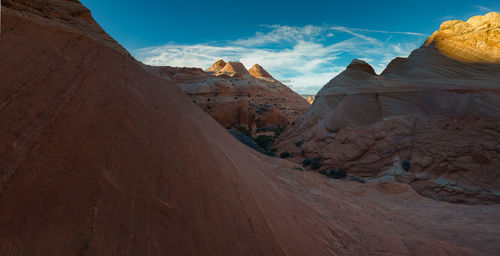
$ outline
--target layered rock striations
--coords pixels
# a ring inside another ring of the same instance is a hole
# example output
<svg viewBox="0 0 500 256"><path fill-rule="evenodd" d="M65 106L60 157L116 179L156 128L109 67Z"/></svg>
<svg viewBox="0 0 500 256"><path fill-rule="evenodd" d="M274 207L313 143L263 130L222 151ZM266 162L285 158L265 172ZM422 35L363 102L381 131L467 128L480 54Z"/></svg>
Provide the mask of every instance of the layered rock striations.
<svg viewBox="0 0 500 256"><path fill-rule="evenodd" d="M312 173L303 172L293 163L257 154L239 143L197 106L167 77L159 77L156 71L136 61L119 45L106 35L92 19L88 10L76 1L55 0L33 1L2 1L2 27L0 49L0 187L0 255L308 255L372 255L376 254L409 255L495 255L500 249L500 208L496 206L470 206L446 204L420 197L407 185L389 182L363 184L328 181ZM192 75L201 72L195 69L183 69Z"/></svg>
<svg viewBox="0 0 500 256"><path fill-rule="evenodd" d="M500 129L500 63L495 55L498 50L498 13L490 13L484 16L473 17L466 23L459 21L447 21L418 49L412 52L408 58L395 58L381 75L376 75L370 65L360 60L353 61L346 70L333 79L320 90L312 107L291 127L280 137L277 147L294 155L295 161L299 162L306 158L321 158L322 168L339 168L354 176L362 176L374 180L388 179L410 184L420 194L439 200L467 204L500 203ZM295 145L298 140L304 142L299 148Z"/></svg>

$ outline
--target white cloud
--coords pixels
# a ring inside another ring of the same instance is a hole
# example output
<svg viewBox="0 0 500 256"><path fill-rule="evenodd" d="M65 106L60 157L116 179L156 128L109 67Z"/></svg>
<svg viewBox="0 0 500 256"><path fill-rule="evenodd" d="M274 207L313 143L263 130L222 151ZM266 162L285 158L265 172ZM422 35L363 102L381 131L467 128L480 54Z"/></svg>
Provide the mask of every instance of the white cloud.
<svg viewBox="0 0 500 256"><path fill-rule="evenodd" d="M475 8L483 12L485 12L485 14L491 12L493 12L493 10L491 10L491 9L484 6L478 5L477 5L473 7L475 7Z"/></svg>
<svg viewBox="0 0 500 256"><path fill-rule="evenodd" d="M134 56L145 63L151 65L161 65L199 67L206 69L218 59L223 59L227 61L240 61L249 69L253 64L258 63L268 70L273 76L282 81L300 94L314 94L325 84L336 75L345 69L346 65L354 58L361 58L373 65L374 69L380 73L393 58L399 56L406 56L423 41L423 34L412 32L395 32L335 26L319 26L309 25L302 27L275 25L260 25L266 32L258 31L253 36L223 43L183 44L169 43L162 46L139 49L133 52ZM405 40L395 40L396 37L405 37Z"/></svg>

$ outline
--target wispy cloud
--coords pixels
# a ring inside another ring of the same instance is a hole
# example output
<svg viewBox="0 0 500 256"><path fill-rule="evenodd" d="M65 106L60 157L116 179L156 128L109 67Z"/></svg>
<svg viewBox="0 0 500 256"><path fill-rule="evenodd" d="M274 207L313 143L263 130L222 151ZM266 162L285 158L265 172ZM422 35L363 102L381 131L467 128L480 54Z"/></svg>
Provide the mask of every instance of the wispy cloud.
<svg viewBox="0 0 500 256"><path fill-rule="evenodd" d="M479 5L475 5L477 6L473 6L480 11L488 13L491 12L493 12L493 10L491 10L491 9L484 6Z"/></svg>
<svg viewBox="0 0 500 256"><path fill-rule="evenodd" d="M343 27L339 26L319 26L309 25L301 27L281 25L260 25L263 29L269 31L258 31L250 37L236 39L229 42L216 42L190 45L171 43L162 46L139 49L132 52L137 58L147 64L154 65L189 66L207 68L215 61L220 58L231 61L240 61L248 68L257 63L266 68L273 76L283 81L293 89L300 93L307 94L314 94L333 77L342 71L353 58L362 58L372 64L377 72L381 72L390 60L398 56L406 56L423 41L423 34L412 32L395 32Z"/></svg>

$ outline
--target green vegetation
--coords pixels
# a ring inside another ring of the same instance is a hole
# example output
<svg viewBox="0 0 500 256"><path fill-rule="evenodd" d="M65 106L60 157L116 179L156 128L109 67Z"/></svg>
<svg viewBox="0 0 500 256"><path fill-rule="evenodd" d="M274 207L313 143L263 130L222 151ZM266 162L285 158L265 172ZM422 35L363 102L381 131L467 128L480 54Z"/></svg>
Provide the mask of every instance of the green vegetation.
<svg viewBox="0 0 500 256"><path fill-rule="evenodd" d="M308 166L312 164L313 160L309 158L307 158L303 160L302 165L304 167Z"/></svg>
<svg viewBox="0 0 500 256"><path fill-rule="evenodd" d="M316 170L320 168L321 168L322 165L321 160L320 158L314 158L311 163L311 168L312 170Z"/></svg>
<svg viewBox="0 0 500 256"><path fill-rule="evenodd" d="M346 171L342 169L339 169L337 170L333 168L328 171L326 170L320 170L319 173L333 179L341 179L346 177Z"/></svg>
<svg viewBox="0 0 500 256"><path fill-rule="evenodd" d="M291 156L290 153L289 153L285 151L286 152L284 152L280 154L280 158L286 159L287 158Z"/></svg>
<svg viewBox="0 0 500 256"><path fill-rule="evenodd" d="M237 131L249 137L251 137L251 135L248 129L249 128L247 128L243 126L239 126L237 129Z"/></svg>
<svg viewBox="0 0 500 256"><path fill-rule="evenodd" d="M341 179L346 177L346 171L342 169L340 169L336 170L332 168L328 174L328 178L329 177L333 179Z"/></svg>
<svg viewBox="0 0 500 256"><path fill-rule="evenodd" d="M279 135L288 127L285 125L281 126L278 124L274 130L274 136L275 138L279 137Z"/></svg>
<svg viewBox="0 0 500 256"><path fill-rule="evenodd" d="M409 171L410 169L410 162L408 160L404 160L401 165L402 167L405 171Z"/></svg>
<svg viewBox="0 0 500 256"><path fill-rule="evenodd" d="M272 136L264 135L259 135L254 139L258 146L264 149L268 150L273 143L274 143L274 138L273 140Z"/></svg>

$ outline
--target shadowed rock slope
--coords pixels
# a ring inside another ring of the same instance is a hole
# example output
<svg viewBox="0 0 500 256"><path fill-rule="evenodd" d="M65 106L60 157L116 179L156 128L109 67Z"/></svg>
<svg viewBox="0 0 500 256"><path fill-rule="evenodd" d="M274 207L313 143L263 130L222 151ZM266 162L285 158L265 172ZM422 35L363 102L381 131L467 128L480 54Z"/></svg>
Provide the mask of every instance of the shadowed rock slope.
<svg viewBox="0 0 500 256"><path fill-rule="evenodd" d="M499 209L496 205L475 207L444 204L420 197L406 185L388 182L367 184L337 183L320 178L312 173L300 172L292 163L258 155L239 143L196 105L174 84L151 73L148 68L131 57L93 22L88 11L76 1L51 0L2 1L2 29L0 49L0 192L0 255L305 255L430 255L469 255L494 254L500 250ZM85 13L85 19L80 20L78 13Z"/></svg>
<svg viewBox="0 0 500 256"><path fill-rule="evenodd" d="M416 50L407 58L395 58L379 77L375 74L372 67L363 61L355 60L340 74L323 87L318 94L313 105L300 120L280 137L277 146L280 150L293 153L297 162L305 158L321 158L324 168L340 168L346 170L349 174L373 178L395 180L409 184L421 194L435 199L469 204L500 203L500 60L494 56L500 48L498 32L500 17L499 13L490 13L485 16L473 17L468 22L456 21L445 22L438 31L431 36L422 47ZM300 148L295 146L296 140L305 142Z"/></svg>

